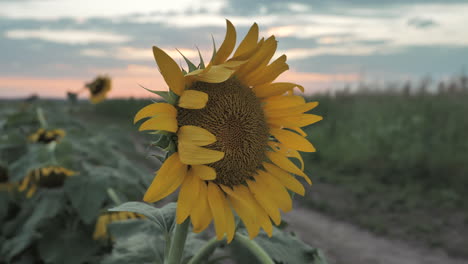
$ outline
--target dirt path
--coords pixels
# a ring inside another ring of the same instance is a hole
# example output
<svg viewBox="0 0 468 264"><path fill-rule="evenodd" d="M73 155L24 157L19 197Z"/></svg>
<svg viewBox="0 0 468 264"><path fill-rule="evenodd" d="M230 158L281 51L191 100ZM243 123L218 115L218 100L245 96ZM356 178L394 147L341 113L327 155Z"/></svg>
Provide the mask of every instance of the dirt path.
<svg viewBox="0 0 468 264"><path fill-rule="evenodd" d="M324 251L329 264L467 264L468 260L455 259L448 257L445 253L428 249L415 247L408 244L403 241L394 240L378 237L366 231L344 222L338 221L308 209L300 208L295 208L294 210L284 215L284 219L289 223L289 229L297 233L300 238L305 242Z"/></svg>

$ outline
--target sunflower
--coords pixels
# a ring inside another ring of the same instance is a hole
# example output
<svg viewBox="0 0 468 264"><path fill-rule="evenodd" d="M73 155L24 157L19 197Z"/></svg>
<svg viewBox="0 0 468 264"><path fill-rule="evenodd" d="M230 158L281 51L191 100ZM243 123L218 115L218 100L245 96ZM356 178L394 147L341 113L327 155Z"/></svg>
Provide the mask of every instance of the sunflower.
<svg viewBox="0 0 468 264"><path fill-rule="evenodd" d="M132 219L142 219L146 217L144 216L136 213L130 212L107 212L100 215L97 220L93 237L94 240L106 239L108 238L107 229L107 225L113 222L120 221L122 221Z"/></svg>
<svg viewBox="0 0 468 264"><path fill-rule="evenodd" d="M53 142L59 142L65 135L65 131L61 129L47 130L43 128L39 128L35 133L31 134L28 138L29 141L34 142L46 144Z"/></svg>
<svg viewBox="0 0 468 264"><path fill-rule="evenodd" d="M90 93L90 101L94 104L96 104L102 101L106 98L107 93L111 90L112 87L110 78L106 76L98 76L97 78L90 83L86 84L86 87L89 89Z"/></svg>
<svg viewBox="0 0 468 264"><path fill-rule="evenodd" d="M168 138L172 140L177 148L162 165L143 198L147 202L155 202L167 196L180 187L175 221L180 224L190 217L194 232L202 232L213 219L217 238L222 240L226 234L228 243L233 239L235 232L234 210L246 226L251 239L257 236L261 227L271 237L273 229L272 222L278 226L281 221L280 211L287 212L292 209L292 201L288 190L304 196L305 189L294 175L301 177L311 185L310 179L304 172L304 162L298 151L314 152L316 148L305 138L307 134L300 128L318 122L323 117L304 113L318 106L317 102L306 102L304 98L293 93L294 87L304 91L300 84L285 82L274 82L277 77L289 68L284 54L270 63L278 45L274 36L258 40L259 27L255 23L233 53L237 33L231 22L227 20L227 31L224 41L207 66L203 67L203 60L197 68L187 60L190 72L186 74L178 67L177 63L158 47L153 47L154 56L159 69L173 96L172 103L153 103L141 109L136 115L134 121L149 118L141 124L139 131L149 130L159 134L169 134ZM289 159L298 159L299 167Z"/></svg>
<svg viewBox="0 0 468 264"><path fill-rule="evenodd" d="M28 190L26 196L28 198L32 197L32 195L36 192L38 188L46 188L50 189L57 188L63 186L65 179L76 174L76 172L67 169L62 167L54 166L50 166L31 170L21 182L18 189L21 192Z"/></svg>

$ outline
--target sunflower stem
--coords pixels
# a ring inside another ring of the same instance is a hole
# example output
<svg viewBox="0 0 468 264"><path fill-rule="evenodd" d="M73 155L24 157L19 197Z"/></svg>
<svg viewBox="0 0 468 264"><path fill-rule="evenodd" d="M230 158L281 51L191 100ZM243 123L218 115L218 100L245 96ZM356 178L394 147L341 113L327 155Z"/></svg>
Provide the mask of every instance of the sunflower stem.
<svg viewBox="0 0 468 264"><path fill-rule="evenodd" d="M166 264L180 264L183 254L183 252L187 236L190 221L191 220L187 219L181 224L177 224L175 227L174 234L171 240L171 245L169 251L169 253L166 259Z"/></svg>
<svg viewBox="0 0 468 264"><path fill-rule="evenodd" d="M273 260L271 258L256 242L241 234L237 233L236 233L235 237L235 241L237 241L250 250L255 256L259 261L259 263L266 264L274 264Z"/></svg>
<svg viewBox="0 0 468 264"><path fill-rule="evenodd" d="M188 263L189 264L197 264L201 263L201 261L205 260L215 249L222 241L218 241L215 236L205 244L192 258Z"/></svg>

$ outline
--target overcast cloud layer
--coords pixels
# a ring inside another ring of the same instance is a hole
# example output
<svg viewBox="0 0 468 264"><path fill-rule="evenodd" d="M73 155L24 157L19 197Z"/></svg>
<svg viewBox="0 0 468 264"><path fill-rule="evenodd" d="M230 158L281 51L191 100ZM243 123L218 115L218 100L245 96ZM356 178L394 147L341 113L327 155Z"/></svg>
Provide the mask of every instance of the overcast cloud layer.
<svg viewBox="0 0 468 264"><path fill-rule="evenodd" d="M219 46L225 34L225 18L231 19L238 31L238 42L254 22L258 22L263 36L275 35L279 41L278 56L284 53L288 56L291 72L282 78L294 78L297 82L301 81L312 91L331 86L337 87L347 83L357 83L363 79L382 82L393 80L416 80L428 74L435 78L445 78L462 72L468 61L468 35L465 30L468 23L468 1L373 1L367 0L337 1L279 1L217 0L193 1L189 0L169 1L140 0L128 1L104 0L98 1L56 0L0 0L0 97L24 96L34 91L45 96L62 97L66 90L77 90L87 81L99 74L110 74L114 79L115 87L114 96L147 96L139 87L139 83L154 89L166 89L152 58L151 46L156 45L164 49L177 60L182 60L174 48L178 48L190 59L197 60L196 45L208 61L211 51L211 34Z"/></svg>

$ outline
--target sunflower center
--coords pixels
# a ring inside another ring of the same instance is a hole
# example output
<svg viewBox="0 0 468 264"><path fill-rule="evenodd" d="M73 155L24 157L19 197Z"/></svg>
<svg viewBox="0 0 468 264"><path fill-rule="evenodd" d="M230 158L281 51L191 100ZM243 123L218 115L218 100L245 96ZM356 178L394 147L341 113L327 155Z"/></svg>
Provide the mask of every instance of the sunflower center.
<svg viewBox="0 0 468 264"><path fill-rule="evenodd" d="M106 83L105 79L98 78L94 83L93 83L89 86L91 94L96 95L100 93L104 88Z"/></svg>
<svg viewBox="0 0 468 264"><path fill-rule="evenodd" d="M224 82L220 83L210 83L198 82L194 83L190 89L201 91L207 93L209 98L206 108L195 110L179 108L177 118L180 126L188 125L192 125L204 128L212 133L216 136L217 141L205 148L222 151L225 153L224 159L208 165L216 169L217 174L216 183L229 186L233 186L245 183L245 180L252 177L255 172L261 165L265 158L265 152L267 145L269 135L269 131L261 105L261 103L249 87L242 84L235 78L231 78Z"/></svg>

